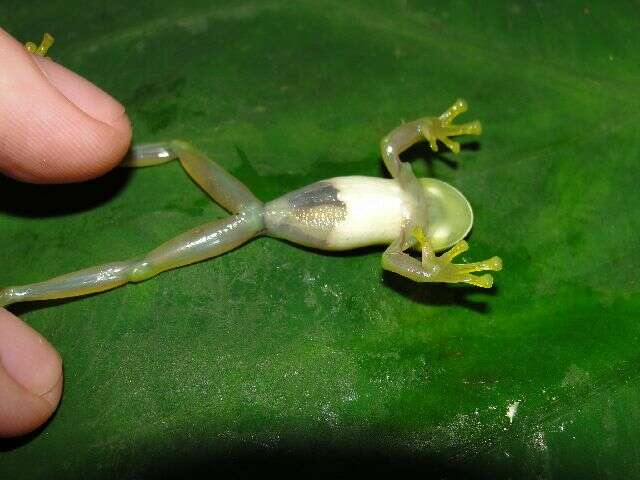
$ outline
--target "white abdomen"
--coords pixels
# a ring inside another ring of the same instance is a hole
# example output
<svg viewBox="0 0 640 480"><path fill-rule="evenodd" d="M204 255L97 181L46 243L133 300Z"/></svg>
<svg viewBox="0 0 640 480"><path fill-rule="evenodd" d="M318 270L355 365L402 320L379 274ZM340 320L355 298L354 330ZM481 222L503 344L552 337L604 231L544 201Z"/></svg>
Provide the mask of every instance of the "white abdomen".
<svg viewBox="0 0 640 480"><path fill-rule="evenodd" d="M395 180L361 176L350 176L333 178L326 181L333 185L337 191L337 197L346 207L346 217L335 224L326 241L327 248L338 250L348 249L377 244L389 244L399 236L403 220L411 218L412 212L412 203L407 195L400 187Z"/></svg>

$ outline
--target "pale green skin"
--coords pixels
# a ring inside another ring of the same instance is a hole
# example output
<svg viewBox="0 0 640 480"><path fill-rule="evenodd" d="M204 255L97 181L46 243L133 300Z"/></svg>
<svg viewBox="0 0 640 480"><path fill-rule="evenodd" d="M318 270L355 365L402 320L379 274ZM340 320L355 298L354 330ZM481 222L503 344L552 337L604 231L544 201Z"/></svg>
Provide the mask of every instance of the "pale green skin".
<svg viewBox="0 0 640 480"><path fill-rule="evenodd" d="M469 248L463 239L471 228L474 219L471 207L462 194L446 183L433 179L417 179L409 165L400 161L399 154L424 138L436 152L438 139L457 154L459 147L449 136L480 133L480 122L452 126L452 120L468 108L463 100L459 100L440 117L425 117L399 126L381 140L381 154L392 179L375 179L371 177L342 177L320 181L265 204L256 198L247 187L212 160L180 141L134 146L122 165L129 167L151 166L178 159L188 174L218 203L232 214L227 218L210 222L177 236L141 257L90 268L29 285L9 287L0 290L0 306L21 302L79 296L108 290L130 282L140 282L167 270L194 263L223 254L260 235L278 237L303 245L326 250L343 250L378 244L389 245L382 256L382 267L418 282L465 283L487 288L492 286L491 275L474 276L472 272L501 269L502 262L498 257L477 263L453 264L452 258ZM417 246L422 254L421 262L404 251ZM438 257L434 253L450 247L449 251Z"/></svg>

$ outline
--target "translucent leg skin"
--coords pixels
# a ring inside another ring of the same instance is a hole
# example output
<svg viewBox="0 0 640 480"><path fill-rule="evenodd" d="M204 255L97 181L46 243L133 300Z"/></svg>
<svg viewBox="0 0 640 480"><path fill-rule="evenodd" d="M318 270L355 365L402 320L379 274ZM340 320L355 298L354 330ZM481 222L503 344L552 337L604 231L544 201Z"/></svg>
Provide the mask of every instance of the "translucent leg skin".
<svg viewBox="0 0 640 480"><path fill-rule="evenodd" d="M6 306L14 303L37 300L56 299L80 296L112 289L130 282L141 282L167 270L198 262L202 260L220 255L241 245L261 232L262 228L261 212L251 211L203 225L170 240L142 257L94 267L71 273L38 283L0 289L0 306Z"/></svg>
<svg viewBox="0 0 640 480"><path fill-rule="evenodd" d="M240 182L215 163L182 142L175 141L164 144L147 144L134 147L123 165L132 167L156 165L179 158L185 169L199 185L217 201L234 214L228 218L207 223L182 234L166 242L147 254L140 257L89 268L37 283L0 289L0 307L27 301L54 299L80 296L112 289L130 282L140 282L150 278L161 272L197 262L220 255L233 249L262 233L264 229L264 217L262 203Z"/></svg>
<svg viewBox="0 0 640 480"><path fill-rule="evenodd" d="M484 261L465 264L457 264L451 263L455 257L468 250L468 244L463 239L438 258L426 238L424 231L421 227L414 227L413 236L420 246L422 253L422 261L417 260L404 252L411 244L400 239L389 247L383 255L382 260L383 268L403 276L417 282L464 283L484 288L491 288L493 281L491 274L485 274L481 276L472 275L473 272L488 271L498 271L502 269L502 260L497 256Z"/></svg>
<svg viewBox="0 0 640 480"><path fill-rule="evenodd" d="M212 159L199 152L187 143L179 140L175 140L171 142L135 145L121 164L122 167L142 167L158 165L178 159L185 170L194 181L219 204L231 213L237 213L247 208L262 206L262 202L241 182L227 172Z"/></svg>

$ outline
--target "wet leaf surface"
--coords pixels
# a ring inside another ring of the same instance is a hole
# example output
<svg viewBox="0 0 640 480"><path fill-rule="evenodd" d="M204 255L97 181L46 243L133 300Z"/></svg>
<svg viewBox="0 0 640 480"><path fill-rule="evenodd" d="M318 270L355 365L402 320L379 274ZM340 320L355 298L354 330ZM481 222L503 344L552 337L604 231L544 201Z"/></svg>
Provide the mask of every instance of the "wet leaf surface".
<svg viewBox="0 0 640 480"><path fill-rule="evenodd" d="M9 1L0 5L4 26L19 39L32 39L49 30L58 38L52 57L105 88L127 106L137 143L183 137L209 153L265 200L328 176L382 174L378 140L399 122L442 111L459 95L469 100L468 118L482 119L485 133L458 154L430 155L424 147L412 150L414 170L452 183L469 197L477 217L465 261L501 255L505 264L492 291L418 285L380 271L380 248L341 254L321 253L264 237L218 259L168 273L144 283L77 300L35 303L13 309L53 343L65 360L65 393L57 416L42 430L29 438L1 443L0 471L8 478L91 476L130 478L181 475L186 471L244 470L313 473L352 469L356 463L391 473L414 468L448 477L616 478L638 473L640 424L638 236L639 226L638 46L640 18L634 2L375 2L172 2L158 0L139 7L119 0L87 9L85 3L70 0L34 5ZM29 282L90 265L141 254L179 232L225 214L192 184L177 164L136 171L117 171L85 185L37 187L0 179L0 285Z"/></svg>

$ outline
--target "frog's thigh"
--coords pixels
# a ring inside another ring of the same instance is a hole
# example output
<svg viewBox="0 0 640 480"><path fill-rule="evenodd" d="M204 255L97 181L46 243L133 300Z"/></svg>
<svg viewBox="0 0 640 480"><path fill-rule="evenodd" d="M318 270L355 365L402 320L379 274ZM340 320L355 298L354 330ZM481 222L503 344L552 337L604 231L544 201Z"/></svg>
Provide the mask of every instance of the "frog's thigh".
<svg viewBox="0 0 640 480"><path fill-rule="evenodd" d="M197 262L223 254L237 247L259 234L262 229L262 218L260 210L246 212L204 224L169 240L147 254L140 260L134 262L131 269L128 273L128 280L134 282L143 281L156 275L161 272Z"/></svg>
<svg viewBox="0 0 640 480"><path fill-rule="evenodd" d="M182 141L175 140L169 142L134 145L129 153L120 166L129 167L144 167L162 164L178 158L183 168L194 181L220 205L232 213L237 213L248 206L259 206L263 203L240 181L221 167L217 162L198 151L187 143Z"/></svg>

